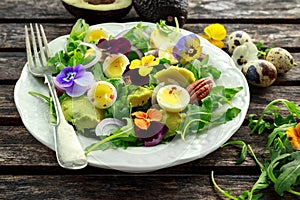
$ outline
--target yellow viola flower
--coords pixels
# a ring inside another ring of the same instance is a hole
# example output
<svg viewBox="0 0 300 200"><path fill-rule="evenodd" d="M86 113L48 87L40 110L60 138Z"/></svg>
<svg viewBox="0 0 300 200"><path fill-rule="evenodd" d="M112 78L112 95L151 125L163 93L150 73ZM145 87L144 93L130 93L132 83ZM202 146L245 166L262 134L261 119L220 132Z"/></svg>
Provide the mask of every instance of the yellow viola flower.
<svg viewBox="0 0 300 200"><path fill-rule="evenodd" d="M157 59L152 55L148 55L143 57L141 58L143 59L138 59L132 60L130 64L129 69L134 69L139 68L139 73L141 76L145 76L149 74L152 71L153 67L159 64L159 59Z"/></svg>
<svg viewBox="0 0 300 200"><path fill-rule="evenodd" d="M226 30L224 26L220 24L212 24L206 27L205 26L204 33L206 33L201 36L206 39L211 43L216 46L220 48L223 48L224 46L224 44L222 40L225 39L226 35Z"/></svg>
<svg viewBox="0 0 300 200"><path fill-rule="evenodd" d="M287 137L291 144L295 150L300 150L300 123L298 123L295 128L291 127L286 130Z"/></svg>

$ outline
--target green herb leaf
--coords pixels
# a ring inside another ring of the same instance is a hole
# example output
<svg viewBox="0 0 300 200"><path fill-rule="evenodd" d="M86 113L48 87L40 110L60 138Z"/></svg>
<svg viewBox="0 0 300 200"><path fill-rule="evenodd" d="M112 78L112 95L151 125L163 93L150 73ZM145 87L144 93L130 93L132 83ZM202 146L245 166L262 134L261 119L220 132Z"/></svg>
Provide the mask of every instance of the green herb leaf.
<svg viewBox="0 0 300 200"><path fill-rule="evenodd" d="M197 59L193 60L191 63L186 66L185 67L193 73L196 79L204 78L206 77L210 77L214 80L215 80L219 79L221 75L221 71L216 68L216 67L209 65L208 66L208 61L209 57L207 54L206 57L201 61Z"/></svg>
<svg viewBox="0 0 300 200"><path fill-rule="evenodd" d="M245 159L247 155L247 147L246 143L240 140L235 140L237 141L232 141L228 142L221 146L222 147L224 147L228 145L238 145L242 146L242 149L240 154L240 158L236 160L237 165L238 164L242 163Z"/></svg>
<svg viewBox="0 0 300 200"><path fill-rule="evenodd" d="M99 142L92 144L85 149L85 153L86 155L90 153L92 151L98 150L102 150L112 146L116 144L117 143L112 143L115 141L124 138L126 139L123 141L130 139L131 139L132 142L132 138L130 137L135 137L134 127L133 122L131 118L123 118L127 121L127 125L120 128L118 128L111 132L111 135L107 137L101 139ZM111 144L109 143L112 142Z"/></svg>
<svg viewBox="0 0 300 200"><path fill-rule="evenodd" d="M280 174L277 179L274 186L275 186L275 190L279 195L283 195L283 192L288 191L290 190L293 185L296 185L298 178L299 180L300 174L300 151L297 151L289 155L292 160L283 165L280 169ZM274 163L275 167L278 162L276 162L280 159L276 159L276 160ZM280 156L281 159L285 158L284 154L281 158Z"/></svg>

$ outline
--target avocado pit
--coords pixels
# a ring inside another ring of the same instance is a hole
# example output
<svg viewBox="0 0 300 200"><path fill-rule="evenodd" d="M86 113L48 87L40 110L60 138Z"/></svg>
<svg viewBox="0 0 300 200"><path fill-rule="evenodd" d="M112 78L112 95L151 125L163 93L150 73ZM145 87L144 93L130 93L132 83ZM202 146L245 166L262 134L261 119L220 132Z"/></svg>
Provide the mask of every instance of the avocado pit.
<svg viewBox="0 0 300 200"><path fill-rule="evenodd" d="M115 0L83 0L86 2L90 4L96 5L105 4L110 4L115 2Z"/></svg>

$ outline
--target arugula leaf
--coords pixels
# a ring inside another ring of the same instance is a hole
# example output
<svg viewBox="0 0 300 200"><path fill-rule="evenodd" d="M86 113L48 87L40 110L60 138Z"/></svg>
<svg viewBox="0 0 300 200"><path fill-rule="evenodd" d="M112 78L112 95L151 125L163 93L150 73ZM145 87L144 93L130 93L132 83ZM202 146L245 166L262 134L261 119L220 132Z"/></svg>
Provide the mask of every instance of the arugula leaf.
<svg viewBox="0 0 300 200"><path fill-rule="evenodd" d="M112 131L110 136L103 138L99 142L89 145L91 146L86 147L85 152L86 155L90 153L91 151L102 150L110 147L113 145L109 143L117 140L124 139L123 141L129 140L130 138L132 142L132 137L136 137L135 136L133 121L131 118L123 118L127 121L127 125L124 126L120 128L117 128L113 131ZM115 142L114 144L116 144Z"/></svg>
<svg viewBox="0 0 300 200"><path fill-rule="evenodd" d="M238 145L242 146L242 149L240 154L240 158L236 160L237 165L238 164L242 163L245 159L247 155L247 147L246 143L240 140L235 140L237 141L231 141L226 143L221 146L222 148L228 145Z"/></svg>
<svg viewBox="0 0 300 200"><path fill-rule="evenodd" d="M283 154L279 156L271 162L268 168L268 174L271 180L274 182L274 186L275 190L278 194L282 196L284 191L291 191L291 186L296 185L297 181L300 176L300 151L297 151L290 154ZM279 165L281 160L285 159L288 157L293 160L284 163L286 163L287 164L283 164L280 169L280 174L277 179L274 173L275 168Z"/></svg>
<svg viewBox="0 0 300 200"><path fill-rule="evenodd" d="M187 107L186 117L184 121L177 132L177 134L180 134L183 140L188 130L195 130L199 131L205 128L205 126L209 124L213 126L213 125L217 125L225 123L231 120L237 116L241 111L239 108L233 107L230 107L226 109L220 109L227 104L231 106L231 99L237 92L241 90L241 88L231 89L226 90L225 86L217 86L213 87L208 96L201 100L201 105L193 105L189 104Z"/></svg>

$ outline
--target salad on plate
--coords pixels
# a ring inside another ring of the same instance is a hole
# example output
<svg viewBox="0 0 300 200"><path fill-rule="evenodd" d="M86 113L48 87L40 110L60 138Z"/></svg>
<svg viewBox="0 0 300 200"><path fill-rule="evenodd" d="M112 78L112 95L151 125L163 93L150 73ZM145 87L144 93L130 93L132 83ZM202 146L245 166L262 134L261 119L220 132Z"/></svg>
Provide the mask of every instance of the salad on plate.
<svg viewBox="0 0 300 200"><path fill-rule="evenodd" d="M67 121L73 125L78 134L94 141L85 148L85 153L88 154L93 151L133 147L151 147L170 143L175 138L184 141L188 134L200 135L203 131L212 127L227 123L237 117L241 112L241 108L233 106L232 101L240 91L244 89L243 86L226 87L219 80L222 76L222 72L217 66L213 66L208 63L212 58L202 52L201 40L197 34L184 34L178 27L168 27L163 20L155 26L144 25L142 21L130 29L124 30L117 34L111 34L109 29L98 26L90 26L83 19L79 19L73 27L70 34L67 38L64 49L55 53L48 61L47 65L56 67L56 71L53 75L53 81L57 89L63 111ZM50 98L31 90L32 95L46 99L49 104L50 112L50 122L55 122L55 112Z"/></svg>

